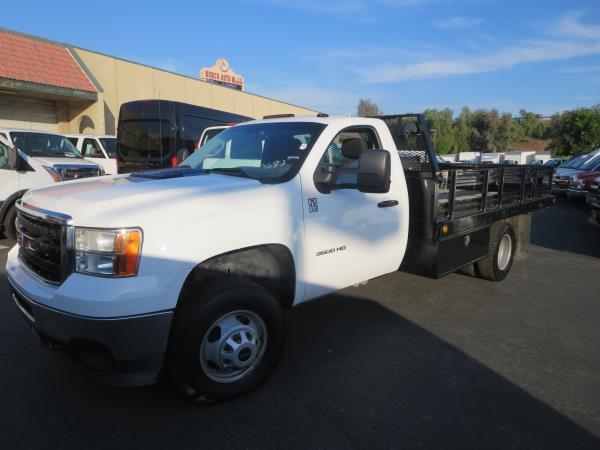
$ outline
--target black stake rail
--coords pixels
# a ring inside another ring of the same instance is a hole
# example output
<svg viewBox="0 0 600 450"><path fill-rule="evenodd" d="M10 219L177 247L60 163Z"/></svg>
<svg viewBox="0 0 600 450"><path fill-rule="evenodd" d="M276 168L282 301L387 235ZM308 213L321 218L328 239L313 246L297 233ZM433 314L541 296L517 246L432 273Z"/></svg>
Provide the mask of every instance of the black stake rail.
<svg viewBox="0 0 600 450"><path fill-rule="evenodd" d="M452 220L463 215L482 213L511 206L517 206L550 198L553 168L542 166L530 166L472 165L464 165L440 164L440 179L443 175L447 188L447 202L439 195L446 193L438 191L437 200L437 215L438 219ZM496 192L494 204L490 204L491 198L490 194ZM470 194L461 199L459 192Z"/></svg>

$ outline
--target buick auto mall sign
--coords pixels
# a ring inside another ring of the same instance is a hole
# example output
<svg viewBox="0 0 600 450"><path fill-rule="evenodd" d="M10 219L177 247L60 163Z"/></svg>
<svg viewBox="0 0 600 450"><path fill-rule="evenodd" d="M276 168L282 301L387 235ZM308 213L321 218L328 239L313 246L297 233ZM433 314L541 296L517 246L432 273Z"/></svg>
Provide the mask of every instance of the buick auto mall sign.
<svg viewBox="0 0 600 450"><path fill-rule="evenodd" d="M236 73L231 69L227 60L222 58L218 58L212 67L202 68L200 74L200 78L201 80L217 84L227 87L239 90L243 90L244 81L242 76Z"/></svg>

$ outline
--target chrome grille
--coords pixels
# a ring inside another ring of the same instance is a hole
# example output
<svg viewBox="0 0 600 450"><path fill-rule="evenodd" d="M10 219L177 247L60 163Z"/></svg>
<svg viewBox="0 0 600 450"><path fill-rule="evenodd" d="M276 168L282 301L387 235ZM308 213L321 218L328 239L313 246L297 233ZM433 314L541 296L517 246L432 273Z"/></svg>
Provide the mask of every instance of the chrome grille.
<svg viewBox="0 0 600 450"><path fill-rule="evenodd" d="M60 176L62 181L85 178L94 177L102 175L100 168L88 167L81 167L73 166L71 167L57 167Z"/></svg>
<svg viewBox="0 0 600 450"><path fill-rule="evenodd" d="M51 282L58 283L63 281L63 256L66 226L52 223L19 212L17 222L17 234L19 249L19 255L23 263L36 274L43 279Z"/></svg>

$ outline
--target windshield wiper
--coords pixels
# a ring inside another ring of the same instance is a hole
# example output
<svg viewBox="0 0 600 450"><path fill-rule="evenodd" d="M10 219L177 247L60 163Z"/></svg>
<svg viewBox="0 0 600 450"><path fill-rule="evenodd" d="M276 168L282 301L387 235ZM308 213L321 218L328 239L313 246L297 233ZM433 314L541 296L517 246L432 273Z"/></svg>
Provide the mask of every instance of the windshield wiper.
<svg viewBox="0 0 600 450"><path fill-rule="evenodd" d="M245 178L250 178L246 172L242 169L239 167L235 167L231 168L214 168L208 169L207 168L208 172L212 172L221 173L229 175L247 177Z"/></svg>

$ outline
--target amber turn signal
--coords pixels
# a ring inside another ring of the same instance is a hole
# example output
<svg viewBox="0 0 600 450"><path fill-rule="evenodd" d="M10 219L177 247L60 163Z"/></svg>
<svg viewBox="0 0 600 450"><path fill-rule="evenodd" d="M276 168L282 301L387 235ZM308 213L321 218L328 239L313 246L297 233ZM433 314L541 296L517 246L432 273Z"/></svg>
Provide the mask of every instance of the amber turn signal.
<svg viewBox="0 0 600 450"><path fill-rule="evenodd" d="M115 266L115 275L120 276L132 276L137 274L140 251L141 239L141 230L133 229L131 230L125 230L119 233L115 237L115 251L116 255Z"/></svg>

